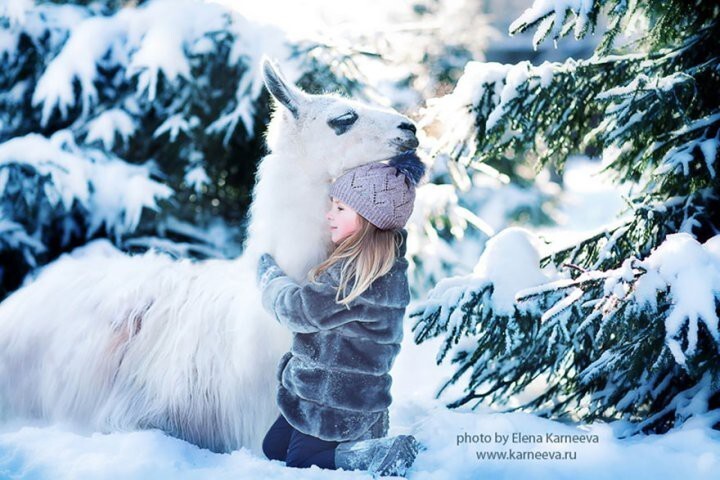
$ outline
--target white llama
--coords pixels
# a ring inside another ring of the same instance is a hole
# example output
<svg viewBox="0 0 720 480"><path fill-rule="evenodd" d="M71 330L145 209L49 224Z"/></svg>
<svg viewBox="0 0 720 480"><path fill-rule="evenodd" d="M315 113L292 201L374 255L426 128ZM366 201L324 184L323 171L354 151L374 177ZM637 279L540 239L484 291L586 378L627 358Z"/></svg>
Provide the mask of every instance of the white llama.
<svg viewBox="0 0 720 480"><path fill-rule="evenodd" d="M251 219L243 255L234 261L178 261L161 254L90 256L66 255L44 268L36 279L0 303L0 416L7 418L31 417L71 423L86 431L112 431L153 427L219 453L245 447L260 454L263 435L279 413L275 402L276 380L274 373L281 355L290 348L291 334L262 308L255 278L257 260L262 252L270 252L289 275L301 283L310 267L324 259L331 240L323 214L329 209L328 182L346 169L372 161L383 160L418 146L412 121L393 110L369 106L335 95L310 95L289 84L267 58L263 59L264 82L276 101L267 136L270 153L260 163L250 211Z"/></svg>

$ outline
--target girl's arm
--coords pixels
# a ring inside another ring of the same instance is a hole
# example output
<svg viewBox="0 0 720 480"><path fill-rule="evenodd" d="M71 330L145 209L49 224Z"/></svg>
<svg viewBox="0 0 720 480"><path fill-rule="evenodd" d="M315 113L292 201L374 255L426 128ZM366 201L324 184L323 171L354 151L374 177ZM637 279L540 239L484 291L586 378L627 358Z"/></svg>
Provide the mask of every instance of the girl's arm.
<svg viewBox="0 0 720 480"><path fill-rule="evenodd" d="M301 333L309 333L330 329L349 322L358 320L357 312L349 312L349 307L336 302L337 280L328 274L322 276L323 281L300 286L284 273L269 254L264 254L259 261L257 276L262 295L262 303L266 310L273 314L279 322L294 332Z"/></svg>

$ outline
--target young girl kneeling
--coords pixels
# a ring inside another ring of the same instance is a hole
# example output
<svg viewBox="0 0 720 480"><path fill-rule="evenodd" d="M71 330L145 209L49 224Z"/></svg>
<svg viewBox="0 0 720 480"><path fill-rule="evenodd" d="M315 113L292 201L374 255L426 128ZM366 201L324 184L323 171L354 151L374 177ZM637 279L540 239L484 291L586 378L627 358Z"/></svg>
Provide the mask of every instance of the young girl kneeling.
<svg viewBox="0 0 720 480"><path fill-rule="evenodd" d="M293 348L282 357L277 370L278 387L277 402L281 414L264 437L263 449L267 458L285 461L287 466L306 467L313 465L328 469L365 470L381 475L404 475L422 447L410 434L386 438L389 427L388 408L392 401L390 390L392 380L389 372L399 351L403 335L403 318L410 299L407 276L408 263L405 258L407 231L403 228L412 213L416 186L424 172L424 166L414 154L405 154L388 162L367 164L345 172L331 186L332 207L326 216L335 248L328 259L309 272L310 283L300 287L284 273L269 254L263 254L258 265L258 279L264 307L293 332Z"/></svg>

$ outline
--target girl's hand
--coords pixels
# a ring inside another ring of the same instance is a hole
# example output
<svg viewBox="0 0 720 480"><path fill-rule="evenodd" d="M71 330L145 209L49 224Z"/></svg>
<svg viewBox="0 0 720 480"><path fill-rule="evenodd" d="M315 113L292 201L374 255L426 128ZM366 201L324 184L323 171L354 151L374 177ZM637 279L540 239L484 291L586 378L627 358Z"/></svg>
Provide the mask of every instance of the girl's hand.
<svg viewBox="0 0 720 480"><path fill-rule="evenodd" d="M256 275L256 281L261 290L272 280L278 277L286 274L280 268L270 254L265 253L259 258Z"/></svg>

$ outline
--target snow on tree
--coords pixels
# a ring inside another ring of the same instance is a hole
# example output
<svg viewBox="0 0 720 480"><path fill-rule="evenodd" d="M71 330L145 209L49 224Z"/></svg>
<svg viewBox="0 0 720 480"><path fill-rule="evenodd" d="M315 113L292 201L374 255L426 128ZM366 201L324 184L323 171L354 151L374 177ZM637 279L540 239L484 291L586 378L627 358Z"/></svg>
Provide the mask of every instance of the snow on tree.
<svg viewBox="0 0 720 480"><path fill-rule="evenodd" d="M449 404L454 407L473 401L505 402L511 394L529 393L531 381L546 381L544 390L519 406L547 416L577 419L630 419L628 433L667 431L691 416L720 410L720 384L718 320L720 309L720 285L717 152L720 132L718 97L720 64L714 46L720 30L719 11L715 2L536 1L510 28L510 34L536 27L535 44L550 36L557 40L574 30L577 39L593 31L604 7L609 25L591 59L537 65L523 62L513 65L470 62L453 93L430 106L451 124L439 148L459 177L500 159L523 161L523 157L538 156L536 168L551 164L561 169L569 155L590 150L601 152L616 181L635 181L640 187L629 200L630 216L562 251L546 252L529 233L503 232L489 242L472 275L440 281L427 300L411 311L416 343L439 335L445 337L437 362L449 357L459 368L442 389L468 375L465 395ZM617 34L632 25L638 38L621 45Z"/></svg>
<svg viewBox="0 0 720 480"><path fill-rule="evenodd" d="M462 274L472 270L473 264L465 264L468 259L477 258L488 238L510 224L516 223L540 226L555 223L554 209L560 189L548 170L533 176L530 156L520 161L506 155L475 162L456 147L474 127L475 114L465 107L470 76L466 74L470 66L489 64L471 61L452 93L439 98L429 98L420 113L421 143L426 146L432 167L429 178L433 190L429 193L424 186L418 190L418 203L420 210L425 205L432 205L433 216L427 218L433 232L427 232L423 241L425 245L421 252L410 249L412 259L411 272L417 271L415 286L422 297L438 279L448 275ZM448 255L444 252L455 252L462 255ZM427 266L432 266L432 271L425 271Z"/></svg>
<svg viewBox="0 0 720 480"><path fill-rule="evenodd" d="M290 80L311 91L336 90L358 97L367 86L348 69L354 56L329 46L323 48L302 39L289 39L283 31L271 25L259 24L224 6L195 0L37 2L4 0L0 4L0 206L0 299L19 286L27 272L96 237L108 237L122 250L139 251L152 247L182 257L231 257L239 254L257 161L265 154L262 134L269 118L269 98L263 91L259 66L262 53L281 60Z"/></svg>
<svg viewBox="0 0 720 480"><path fill-rule="evenodd" d="M35 133L13 138L0 145L0 177L0 189L4 192L5 208L9 208L23 224L23 228L15 233L21 237L27 237L26 231L34 231L34 242L26 243L19 238L18 242L44 252L44 246L53 234L61 234L61 244L66 245L72 236L78 233L79 226L70 215L76 206L87 212L87 235L93 235L101 226L117 238L124 232L137 228L143 207L157 210L155 198L167 198L173 191L164 184L151 180L148 166L130 164L109 155L104 151L90 148L80 149L73 141L72 135L66 130L59 130L49 139ZM34 267L34 249L22 249L28 261ZM14 241L4 236L2 242Z"/></svg>

